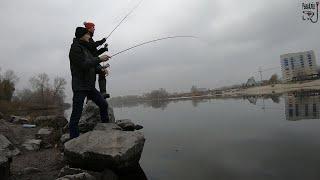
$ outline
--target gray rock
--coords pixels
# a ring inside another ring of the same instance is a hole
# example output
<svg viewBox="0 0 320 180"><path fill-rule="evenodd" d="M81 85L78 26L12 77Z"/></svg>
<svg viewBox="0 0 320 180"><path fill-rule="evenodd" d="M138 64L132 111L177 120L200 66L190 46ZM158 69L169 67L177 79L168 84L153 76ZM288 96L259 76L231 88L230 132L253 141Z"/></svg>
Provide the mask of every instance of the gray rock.
<svg viewBox="0 0 320 180"><path fill-rule="evenodd" d="M12 114L10 122L17 124L28 124L30 122L27 118L18 116L13 116Z"/></svg>
<svg viewBox="0 0 320 180"><path fill-rule="evenodd" d="M113 130L122 130L122 128L114 123L99 123L95 126L94 130L108 131Z"/></svg>
<svg viewBox="0 0 320 180"><path fill-rule="evenodd" d="M95 177L89 174L84 172L85 173L81 173L72 175L67 175L63 177L56 179L57 180L98 180Z"/></svg>
<svg viewBox="0 0 320 180"><path fill-rule="evenodd" d="M10 158L19 154L20 154L20 151L15 147L14 146L4 135L0 134L0 155L2 155L8 158Z"/></svg>
<svg viewBox="0 0 320 180"><path fill-rule="evenodd" d="M72 175L81 173L85 172L81 169L77 168L72 168L68 166L66 166L62 168L59 173L58 177L62 177L68 175Z"/></svg>
<svg viewBox="0 0 320 180"><path fill-rule="evenodd" d="M24 148L30 151L36 151L40 149L41 144L41 140L37 139L28 139L30 140L26 140L22 145Z"/></svg>
<svg viewBox="0 0 320 180"><path fill-rule="evenodd" d="M63 144L69 140L70 138L70 134L68 133L64 134L63 134L60 139L60 142Z"/></svg>
<svg viewBox="0 0 320 180"><path fill-rule="evenodd" d="M135 129L135 124L129 119L121 119L123 120L118 120L117 119L116 124L121 127L124 131L134 131Z"/></svg>
<svg viewBox="0 0 320 180"><path fill-rule="evenodd" d="M74 167L79 167L85 169L100 171L107 168L112 169L129 169L136 166L140 159L143 149L145 139L142 133L138 131L125 131L113 130L107 131L95 130L81 135L77 138L73 139L69 141L64 144L64 157L67 163Z"/></svg>
<svg viewBox="0 0 320 180"><path fill-rule="evenodd" d="M136 126L135 124L135 130L138 130L143 129L143 126L137 124Z"/></svg>
<svg viewBox="0 0 320 180"><path fill-rule="evenodd" d="M8 158L1 154L0 155L0 179L3 180L9 180L10 172L10 162Z"/></svg>
<svg viewBox="0 0 320 180"><path fill-rule="evenodd" d="M60 129L64 127L68 122L66 118L62 116L58 116L52 115L50 116L40 116L34 119L36 120L32 121L38 126L47 127L51 127L55 129Z"/></svg>
<svg viewBox="0 0 320 180"><path fill-rule="evenodd" d="M35 135L40 138L43 136L48 136L52 134L52 129L48 128L42 128L40 129L39 129L38 133Z"/></svg>
<svg viewBox="0 0 320 180"><path fill-rule="evenodd" d="M37 140L38 139L42 140L42 144L46 147L51 144L52 144L53 140L53 132L52 134L53 130L50 128L43 128L39 129L39 130L35 136Z"/></svg>
<svg viewBox="0 0 320 180"><path fill-rule="evenodd" d="M33 167L28 167L23 169L23 174L27 175L28 174L38 173L42 171L41 170L37 168Z"/></svg>
<svg viewBox="0 0 320 180"><path fill-rule="evenodd" d="M79 130L82 134L83 133L93 130L96 125L96 124L101 122L100 113L99 107L95 105L92 101L88 101L88 102L85 106L81 117L79 123ZM110 123L115 122L114 113L113 114L113 109L109 104L108 109L108 111Z"/></svg>

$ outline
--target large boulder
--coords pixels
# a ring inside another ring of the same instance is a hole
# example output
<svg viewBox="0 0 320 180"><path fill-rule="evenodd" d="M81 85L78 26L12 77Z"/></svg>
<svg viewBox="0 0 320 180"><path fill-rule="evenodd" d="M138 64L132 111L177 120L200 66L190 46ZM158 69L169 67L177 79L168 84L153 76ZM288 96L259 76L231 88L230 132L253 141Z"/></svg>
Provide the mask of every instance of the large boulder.
<svg viewBox="0 0 320 180"><path fill-rule="evenodd" d="M62 116L59 116L51 115L49 116L39 116L36 118L35 118L33 122L38 126L47 127L51 127L55 129L60 129L64 127L68 122L66 118Z"/></svg>
<svg viewBox="0 0 320 180"><path fill-rule="evenodd" d="M8 180L10 175L10 162L8 158L1 154L0 155L0 179L3 180Z"/></svg>
<svg viewBox="0 0 320 180"><path fill-rule="evenodd" d="M0 154L8 158L10 158L19 154L20 154L20 151L15 147L14 146L4 135L0 134Z"/></svg>
<svg viewBox="0 0 320 180"><path fill-rule="evenodd" d="M69 141L64 144L64 157L67 163L74 167L77 167L92 170L101 171L107 168L117 170L128 170L137 166L141 156L143 149L145 140L144 136L142 132L136 131L125 131L117 130L110 128L105 129L107 130L94 130L81 135L77 138L73 139Z"/></svg>
<svg viewBox="0 0 320 180"><path fill-rule="evenodd" d="M99 107L92 102L93 101L88 101L88 102L85 106L81 117L79 123L79 130L82 134L83 133L93 130L96 125L96 124L101 122L100 113ZM114 111L113 113L113 109L109 104L108 108L108 112L110 123L114 123L115 122Z"/></svg>

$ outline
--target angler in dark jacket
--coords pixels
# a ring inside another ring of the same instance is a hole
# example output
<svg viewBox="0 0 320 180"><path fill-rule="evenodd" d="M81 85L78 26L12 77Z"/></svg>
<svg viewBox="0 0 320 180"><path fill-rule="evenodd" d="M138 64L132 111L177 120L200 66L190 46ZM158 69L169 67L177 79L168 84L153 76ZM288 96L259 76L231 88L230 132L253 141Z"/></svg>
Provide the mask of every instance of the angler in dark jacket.
<svg viewBox="0 0 320 180"><path fill-rule="evenodd" d="M109 122L108 111L108 105L100 93L95 89L96 73L96 69L101 62L108 61L110 57L107 55L103 55L99 57L94 57L91 53L87 48L90 37L91 37L89 33L86 28L81 27L77 27L75 34L75 37L71 46L69 54L70 64L70 68L72 76L73 103L69 126L70 132L70 138L74 138L79 136L78 123L82 113L84 100L87 97L93 101L100 109L101 122Z"/></svg>
<svg viewBox="0 0 320 180"><path fill-rule="evenodd" d="M93 56L97 57L108 50L108 44L104 44L106 45L98 50L98 47L102 45L106 42L106 39L104 38L99 41L94 41L93 38L95 27L94 23L88 22L84 22L84 25L86 29L90 32L91 36L90 40L89 41L89 47L88 47ZM97 69L99 76L99 81L98 79L100 92L102 94L104 98L109 98L110 96L106 91L106 79L105 77L107 74L108 73L106 69L107 67L98 66Z"/></svg>

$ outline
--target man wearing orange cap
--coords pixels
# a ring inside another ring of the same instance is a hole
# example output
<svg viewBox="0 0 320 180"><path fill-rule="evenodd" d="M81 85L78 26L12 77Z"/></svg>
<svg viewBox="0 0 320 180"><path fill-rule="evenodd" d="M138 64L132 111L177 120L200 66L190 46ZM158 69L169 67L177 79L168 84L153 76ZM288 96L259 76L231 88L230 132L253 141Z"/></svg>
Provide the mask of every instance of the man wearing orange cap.
<svg viewBox="0 0 320 180"><path fill-rule="evenodd" d="M104 47L103 47L98 50L97 48L106 42L106 39L104 38L99 41L94 41L93 38L94 33L95 29L95 24L91 22L84 22L84 25L85 27L89 32L91 36L90 41L89 39L90 47L89 49L93 56L97 57L108 50L108 44L105 44ZM110 96L110 95L106 93L106 80L105 76L108 75L107 67L104 67L99 65L97 68L98 71L99 69L98 75L99 73L99 80L98 78L100 92L103 96L105 98L109 98Z"/></svg>
<svg viewBox="0 0 320 180"><path fill-rule="evenodd" d="M99 107L101 120L104 124L109 122L108 109L108 104L99 92L95 89L96 75L96 69L99 63L105 62L109 60L110 56L106 55L102 55L97 57L94 57L89 50L89 40L91 36L87 29L83 27L77 27L75 33L75 37L71 46L69 54L70 65L70 69L72 77L72 84L73 98L72 111L69 124L70 136L71 139L79 136L79 129L78 124L82 113L84 100L86 97L90 99Z"/></svg>

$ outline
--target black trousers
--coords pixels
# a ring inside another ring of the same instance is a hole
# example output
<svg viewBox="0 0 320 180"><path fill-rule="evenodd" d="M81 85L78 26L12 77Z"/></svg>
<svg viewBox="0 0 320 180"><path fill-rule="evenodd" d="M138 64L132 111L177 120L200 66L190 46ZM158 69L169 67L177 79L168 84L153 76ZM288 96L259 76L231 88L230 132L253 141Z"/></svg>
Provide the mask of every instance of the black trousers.
<svg viewBox="0 0 320 180"><path fill-rule="evenodd" d="M105 75L99 75L98 83L99 85L99 89L101 94L106 94L106 79Z"/></svg>
<svg viewBox="0 0 320 180"><path fill-rule="evenodd" d="M91 100L99 107L100 111L101 120L104 124L105 123L109 122L108 109L108 103L96 89L89 91L74 91L73 99L72 112L70 119L69 125L70 137L71 139L79 136L79 131L78 124L83 110L83 106L84 100L86 97Z"/></svg>

